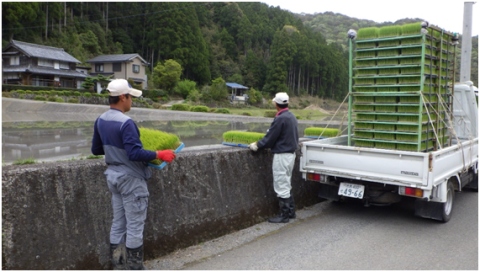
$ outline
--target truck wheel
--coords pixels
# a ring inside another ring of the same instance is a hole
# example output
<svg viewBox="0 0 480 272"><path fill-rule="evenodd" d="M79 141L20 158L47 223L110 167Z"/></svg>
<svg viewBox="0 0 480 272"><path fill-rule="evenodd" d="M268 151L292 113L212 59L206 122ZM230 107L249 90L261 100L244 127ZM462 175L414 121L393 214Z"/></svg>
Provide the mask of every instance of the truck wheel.
<svg viewBox="0 0 480 272"><path fill-rule="evenodd" d="M453 208L454 197L455 195L455 190L452 182L448 182L447 187L447 201L440 206L442 209L442 217L441 221L443 222L447 222L450 220Z"/></svg>

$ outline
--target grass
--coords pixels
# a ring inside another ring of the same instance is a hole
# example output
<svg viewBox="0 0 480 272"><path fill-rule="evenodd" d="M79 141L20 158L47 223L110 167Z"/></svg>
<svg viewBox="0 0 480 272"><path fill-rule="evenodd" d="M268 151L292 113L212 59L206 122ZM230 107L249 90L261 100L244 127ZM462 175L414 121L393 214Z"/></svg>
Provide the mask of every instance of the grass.
<svg viewBox="0 0 480 272"><path fill-rule="evenodd" d="M320 118L322 118L329 115L318 110L308 109L290 109L290 111L298 118L296 119L307 120L312 120ZM240 115L256 117L265 117L265 112L269 112L273 110L272 109L250 108L229 108L230 113L234 115Z"/></svg>
<svg viewBox="0 0 480 272"><path fill-rule="evenodd" d="M34 158L29 158L25 159L21 159L17 160L12 163L14 165L22 165L31 164L35 164L36 162Z"/></svg>

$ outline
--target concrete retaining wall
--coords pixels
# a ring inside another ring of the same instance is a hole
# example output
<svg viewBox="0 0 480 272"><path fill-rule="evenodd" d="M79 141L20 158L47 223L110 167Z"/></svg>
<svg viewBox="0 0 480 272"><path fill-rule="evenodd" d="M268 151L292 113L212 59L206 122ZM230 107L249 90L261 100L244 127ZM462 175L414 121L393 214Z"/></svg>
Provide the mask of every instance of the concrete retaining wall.
<svg viewBox="0 0 480 272"><path fill-rule="evenodd" d="M2 173L2 269L20 269L24 270L41 269L110 269L109 250L109 232L111 220L110 196L103 173L106 168L103 159L57 162L19 166L4 166ZM253 153L246 149L216 145L200 147L184 148L175 161L162 170L155 170L153 177L149 181L150 198L146 226L144 234L145 259L152 259L182 248L200 243L264 221L268 217L278 212L278 204L273 190L271 169L272 155L268 150ZM297 158L292 182L297 208L302 208L319 202L317 184L303 181L298 170L299 152Z"/></svg>

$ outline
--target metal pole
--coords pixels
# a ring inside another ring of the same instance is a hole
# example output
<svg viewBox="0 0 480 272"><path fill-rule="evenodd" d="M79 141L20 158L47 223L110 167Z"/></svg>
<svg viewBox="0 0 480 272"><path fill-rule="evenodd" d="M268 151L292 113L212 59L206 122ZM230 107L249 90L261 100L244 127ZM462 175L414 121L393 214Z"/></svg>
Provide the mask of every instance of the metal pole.
<svg viewBox="0 0 480 272"><path fill-rule="evenodd" d="M464 9L463 28L461 49L462 53L461 55L460 72L460 82L470 81L471 67L471 63L472 37L472 7L475 2L464 2Z"/></svg>

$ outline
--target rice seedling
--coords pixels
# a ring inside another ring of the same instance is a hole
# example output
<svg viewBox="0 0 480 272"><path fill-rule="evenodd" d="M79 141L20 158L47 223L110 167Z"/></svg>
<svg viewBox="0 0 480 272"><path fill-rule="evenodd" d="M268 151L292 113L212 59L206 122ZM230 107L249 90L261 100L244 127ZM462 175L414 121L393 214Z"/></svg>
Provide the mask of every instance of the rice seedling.
<svg viewBox="0 0 480 272"><path fill-rule="evenodd" d="M356 92L375 92L377 88L369 86L354 86L353 89Z"/></svg>
<svg viewBox="0 0 480 272"><path fill-rule="evenodd" d="M357 71L356 69L355 75L358 76L369 76L376 75L378 71L379 70L373 69L358 69Z"/></svg>
<svg viewBox="0 0 480 272"><path fill-rule="evenodd" d="M360 42L362 43L357 43L356 46L358 49L365 49L374 48L378 45L377 44L376 42Z"/></svg>
<svg viewBox="0 0 480 272"><path fill-rule="evenodd" d="M398 118L396 115L379 114L375 116L377 121L390 122L397 122Z"/></svg>
<svg viewBox="0 0 480 272"><path fill-rule="evenodd" d="M397 103L397 97L395 96L376 96L375 98L375 102L378 103Z"/></svg>
<svg viewBox="0 0 480 272"><path fill-rule="evenodd" d="M418 123L419 118L417 117L419 116L405 115L401 115L398 117L398 121L404 123Z"/></svg>
<svg viewBox="0 0 480 272"><path fill-rule="evenodd" d="M398 112L407 113L418 113L419 111L419 106L411 106L399 105L398 108Z"/></svg>
<svg viewBox="0 0 480 272"><path fill-rule="evenodd" d="M417 142L418 140L418 135L401 134L397 134L396 137L397 140L403 142Z"/></svg>
<svg viewBox="0 0 480 272"><path fill-rule="evenodd" d="M383 149L396 150L396 143L380 142L376 142L375 144L375 148Z"/></svg>
<svg viewBox="0 0 480 272"><path fill-rule="evenodd" d="M373 85L375 82L376 81L372 78L354 78L355 85Z"/></svg>
<svg viewBox="0 0 480 272"><path fill-rule="evenodd" d="M396 56L400 55L400 50L396 49L390 49L388 50L379 50L377 54L378 57L387 57Z"/></svg>
<svg viewBox="0 0 480 272"><path fill-rule="evenodd" d="M355 131L356 130L368 130L373 129L374 125L375 124L370 123L358 122L354 122Z"/></svg>
<svg viewBox="0 0 480 272"><path fill-rule="evenodd" d="M404 77L400 77L399 80L399 84L420 84L421 82L421 77L417 75L410 75L412 76Z"/></svg>
<svg viewBox="0 0 480 272"><path fill-rule="evenodd" d="M354 131L354 137L358 138L373 139L374 134L373 132L359 131Z"/></svg>
<svg viewBox="0 0 480 272"><path fill-rule="evenodd" d="M397 78L395 77L386 77L384 78L378 78L376 79L376 83L382 85L393 85L397 84Z"/></svg>
<svg viewBox="0 0 480 272"><path fill-rule="evenodd" d="M411 23L405 24L401 26L401 34L404 36L408 36L421 34L421 30L422 26L420 25L423 23L419 22L415 22L417 23Z"/></svg>
<svg viewBox="0 0 480 272"><path fill-rule="evenodd" d="M248 144L261 140L265 135L265 133L253 132L243 131L239 131L231 130L233 131L228 131L224 132L222 136L224 142L239 144Z"/></svg>
<svg viewBox="0 0 480 272"><path fill-rule="evenodd" d="M357 103L373 103L375 99L373 96L355 96L354 98L354 102Z"/></svg>
<svg viewBox="0 0 480 272"><path fill-rule="evenodd" d="M307 136L312 136L316 137L320 136L325 137L334 137L338 135L339 133L339 129L332 128L312 127L308 127L304 129L304 134L307 138Z"/></svg>
<svg viewBox="0 0 480 272"><path fill-rule="evenodd" d="M405 68L401 68L401 74L405 75L412 74L420 74L421 72L421 67L409 67Z"/></svg>
<svg viewBox="0 0 480 272"><path fill-rule="evenodd" d="M409 125L397 124L396 127L396 131L401 132L416 132L418 130L418 126L416 125Z"/></svg>
<svg viewBox="0 0 480 272"><path fill-rule="evenodd" d="M374 60L355 60L355 66L358 67L369 67L376 66L376 61Z"/></svg>
<svg viewBox="0 0 480 272"><path fill-rule="evenodd" d="M401 54L404 55L421 55L422 51L422 48L420 47L416 48L417 47L413 48L402 48L401 50Z"/></svg>
<svg viewBox="0 0 480 272"><path fill-rule="evenodd" d="M400 43L400 41L398 40L382 40L384 41L379 41L378 43L378 47L394 47L399 45Z"/></svg>
<svg viewBox="0 0 480 272"><path fill-rule="evenodd" d="M412 86L400 86L399 88L399 92L407 93L410 92L416 92L420 91L420 87Z"/></svg>
<svg viewBox="0 0 480 272"><path fill-rule="evenodd" d="M408 151L417 151L417 145L409 144L397 143L397 147L396 148L397 150Z"/></svg>
<svg viewBox="0 0 480 272"><path fill-rule="evenodd" d="M396 75L400 73L400 69L396 68L382 68L384 69L379 69L378 72L379 75Z"/></svg>
<svg viewBox="0 0 480 272"><path fill-rule="evenodd" d="M359 59L374 58L376 56L376 52L374 51L361 51L356 53L356 58Z"/></svg>
<svg viewBox="0 0 480 272"><path fill-rule="evenodd" d="M360 139L353 138L354 142L354 146L361 147L373 148L375 145L375 143L371 141L367 141Z"/></svg>
<svg viewBox="0 0 480 272"><path fill-rule="evenodd" d="M378 35L379 38L384 37L391 37L400 36L402 33L402 27L397 25L392 25L390 26L384 26L379 28Z"/></svg>
<svg viewBox="0 0 480 272"><path fill-rule="evenodd" d="M360 40L373 39L378 37L379 28L377 27L367 27L365 28L360 28L357 32L357 40Z"/></svg>
<svg viewBox="0 0 480 272"><path fill-rule="evenodd" d="M400 64L398 58L392 58L390 59L381 59L377 60L377 66L392 66Z"/></svg>
<svg viewBox="0 0 480 272"><path fill-rule="evenodd" d="M401 58L400 60L400 64L404 65L409 64L420 64L421 62L421 57L409 57L407 58Z"/></svg>
<svg viewBox="0 0 480 272"><path fill-rule="evenodd" d="M423 40L421 37L416 37L414 38L410 38L402 39L401 41L401 45L411 45L422 44Z"/></svg>
<svg viewBox="0 0 480 272"><path fill-rule="evenodd" d="M355 104L353 106L353 110L357 112L366 112L364 111L368 112L373 111L375 110L375 106L371 105Z"/></svg>
<svg viewBox="0 0 480 272"><path fill-rule="evenodd" d="M391 124L385 124L377 123L379 124L374 124L374 129L377 131L394 131L395 129L395 125Z"/></svg>
<svg viewBox="0 0 480 272"><path fill-rule="evenodd" d="M181 142L177 135L169 133L154 129L142 127L139 127L140 136L140 140L142 143L144 149L154 151L159 150L172 149L174 150L180 146ZM156 165L160 165L163 161L156 159L150 162Z"/></svg>
<svg viewBox="0 0 480 272"><path fill-rule="evenodd" d="M383 112L387 113L388 112L395 112L397 111L396 106L388 106L383 105L379 105L375 106L375 112L380 112L384 113Z"/></svg>
<svg viewBox="0 0 480 272"><path fill-rule="evenodd" d="M379 88L377 88L377 92L388 93L393 92L397 92L398 90L398 88L397 87L385 86L379 86Z"/></svg>
<svg viewBox="0 0 480 272"><path fill-rule="evenodd" d="M376 115L375 114L365 113L359 113L357 114L356 115L356 120L359 121L374 121L376 119Z"/></svg>

